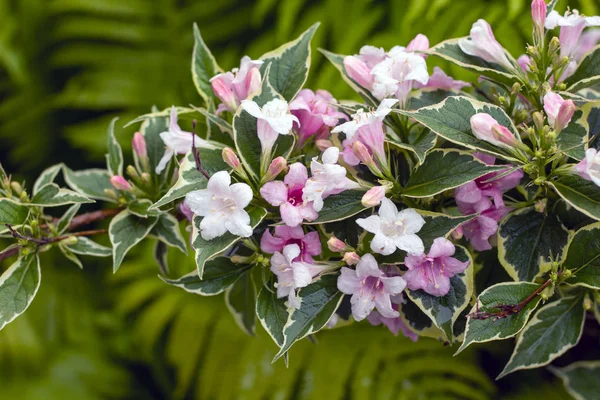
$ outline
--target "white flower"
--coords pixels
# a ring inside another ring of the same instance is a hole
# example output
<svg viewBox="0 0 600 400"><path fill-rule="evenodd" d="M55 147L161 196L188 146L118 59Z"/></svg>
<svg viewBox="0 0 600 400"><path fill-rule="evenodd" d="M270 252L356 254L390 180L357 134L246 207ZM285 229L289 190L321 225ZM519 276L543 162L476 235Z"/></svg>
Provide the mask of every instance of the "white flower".
<svg viewBox="0 0 600 400"><path fill-rule="evenodd" d="M375 234L374 238L371 242L371 247L372 251L384 255L391 255L397 248L413 255L421 255L424 251L424 245L422 239L416 235L425 223L424 219L413 209L408 209L398 212L397 208L393 202L387 198L384 198L379 209L379 215L373 215L365 219L357 219L356 223L367 231Z"/></svg>
<svg viewBox="0 0 600 400"><path fill-rule="evenodd" d="M574 10L565 12L564 16L561 16L557 11L553 10L547 17L545 23L545 27L548 29L553 29L557 26L567 26L574 27L584 23L584 26L596 26L600 25L600 16L596 16L588 17L580 15L578 10L574 9Z"/></svg>
<svg viewBox="0 0 600 400"><path fill-rule="evenodd" d="M403 105L412 89L413 80L424 85L427 84L429 77L425 60L422 56L412 52L405 52L403 48L397 47L388 53L389 57L375 66L371 71L374 78L372 94L378 99L393 96L400 100Z"/></svg>
<svg viewBox="0 0 600 400"><path fill-rule="evenodd" d="M358 129L371 123L377 121L383 121L386 116L391 112L392 108L398 101L397 99L384 99L375 111L367 112L362 108L352 115L352 120L336 126L332 131L332 133L344 132L346 135L346 139L352 139Z"/></svg>
<svg viewBox="0 0 600 400"><path fill-rule="evenodd" d="M580 163L575 166L575 170L579 175L585 179L593 182L598 186L600 186L600 152L595 149L591 148L586 151L586 157Z"/></svg>
<svg viewBox="0 0 600 400"><path fill-rule="evenodd" d="M311 163L311 167L312 177L307 180L303 192L303 203L307 204L312 201L315 211L320 211L323 206L323 200L330 195L337 194L349 189L354 189L360 187L357 183L346 177L346 169L337 164L339 156L339 149L336 147L330 147L323 152L322 157L322 163L317 162L317 157L314 157Z"/></svg>
<svg viewBox="0 0 600 400"><path fill-rule="evenodd" d="M159 134L166 146L165 152L159 163L156 167L155 171L158 175L163 171L167 164L175 154L185 154L191 150L192 146L193 140L197 148L201 148L216 149L216 146L192 133L181 130L177 122L177 112L175 107L173 106L170 113L170 122L168 130Z"/></svg>
<svg viewBox="0 0 600 400"><path fill-rule="evenodd" d="M245 100L241 102L242 108L258 120L257 125L257 132L263 152L269 152L277 139L278 135L286 135L290 134L294 123L300 124L298 118L290 113L289 107L287 102L278 98L276 98L264 104L261 109L256 102L249 100Z"/></svg>
<svg viewBox="0 0 600 400"><path fill-rule="evenodd" d="M498 64L510 70L514 68L506 55L502 46L496 40L490 25L484 19L480 19L472 25L469 38L464 38L458 41L459 47L464 53L481 58L487 62L490 62Z"/></svg>
<svg viewBox="0 0 600 400"><path fill-rule="evenodd" d="M229 173L225 171L221 171L214 174L208 181L207 189L193 191L186 195L186 202L194 214L204 217L200 224L200 235L205 240L211 240L224 234L228 231L235 235L243 237L250 237L253 231L250 225L250 216L244 209L249 204L253 197L252 189L246 183L236 183L232 185Z"/></svg>

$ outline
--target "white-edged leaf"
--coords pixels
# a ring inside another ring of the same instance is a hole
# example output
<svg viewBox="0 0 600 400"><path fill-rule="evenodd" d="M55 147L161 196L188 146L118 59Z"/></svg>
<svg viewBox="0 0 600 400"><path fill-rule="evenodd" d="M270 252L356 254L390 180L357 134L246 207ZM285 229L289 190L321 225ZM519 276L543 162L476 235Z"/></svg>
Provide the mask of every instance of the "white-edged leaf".
<svg viewBox="0 0 600 400"><path fill-rule="evenodd" d="M59 243L59 249L65 258L77 266L81 269L83 269L83 265L77 256L66 246L62 243Z"/></svg>
<svg viewBox="0 0 600 400"><path fill-rule="evenodd" d="M75 191L67 189L61 188L58 185L51 183L40 188L36 195L35 194L28 205L32 205L46 207L53 207L71 204L90 203L94 203L95 201Z"/></svg>
<svg viewBox="0 0 600 400"><path fill-rule="evenodd" d="M113 218L109 226L109 237L112 245L113 257L113 272L117 271L128 251L135 245L145 238L150 232L157 221L156 217L141 218L131 214L126 209Z"/></svg>
<svg viewBox="0 0 600 400"><path fill-rule="evenodd" d="M562 368L550 367L549 370L561 379L568 393L576 400L590 400L596 398L600 392L600 361L579 361Z"/></svg>
<svg viewBox="0 0 600 400"><path fill-rule="evenodd" d="M258 296L256 306L256 313L259 320L266 331L280 348L284 345L285 339L283 332L289 316L288 307L285 305L287 298L277 298L276 289L272 288L263 287Z"/></svg>
<svg viewBox="0 0 600 400"><path fill-rule="evenodd" d="M74 244L70 244L65 246L75 254L91 256L98 257L108 257L112 255L112 249L108 247L101 245L86 237L77 237L77 242Z"/></svg>
<svg viewBox="0 0 600 400"><path fill-rule="evenodd" d="M565 175L556 180L548 181L548 184L569 204L581 212L596 220L600 220L600 188L594 182L586 180L577 175Z"/></svg>
<svg viewBox="0 0 600 400"><path fill-rule="evenodd" d="M41 270L38 256L29 256L20 258L11 265L0 277L0 330L24 312L29 306L33 300L40 286L41 278Z"/></svg>
<svg viewBox="0 0 600 400"><path fill-rule="evenodd" d="M193 26L194 40L194 45L192 55L192 65L191 63L192 78L195 86L198 92L205 102L206 104L214 98L212 88L209 80L222 71L209 49L203 40L198 26L195 22Z"/></svg>
<svg viewBox="0 0 600 400"><path fill-rule="evenodd" d="M59 234L64 233L68 228L73 218L79 210L81 205L79 204L74 204L68 208L58 221L57 226L57 230Z"/></svg>
<svg viewBox="0 0 600 400"><path fill-rule="evenodd" d="M600 83L600 45L598 45L584 55L573 74L566 78L565 82L568 86L568 92L576 92L582 89L588 88Z"/></svg>
<svg viewBox="0 0 600 400"><path fill-rule="evenodd" d="M233 316L236 323L249 335L255 335L256 315L256 289L252 277L251 271L249 270L241 274L237 280L226 290L225 297L227 307Z"/></svg>
<svg viewBox="0 0 600 400"><path fill-rule="evenodd" d="M179 224L176 218L170 214L166 213L160 215L156 224L151 230L150 235L156 238L169 246L176 247L185 254L187 254L187 246L180 229Z"/></svg>
<svg viewBox="0 0 600 400"><path fill-rule="evenodd" d="M0 199L0 231L4 230L5 224L16 225L21 225L25 222L28 217L29 213L29 208L24 205L7 198L2 198L4 199Z"/></svg>
<svg viewBox="0 0 600 400"><path fill-rule="evenodd" d="M366 207L362 205L361 201L366 191L356 190L347 190L337 194L332 195L324 199L324 204L322 209L319 213L318 218L314 221L308 222L305 224L317 224L328 223L343 220L351 217L366 209Z"/></svg>
<svg viewBox="0 0 600 400"><path fill-rule="evenodd" d="M563 263L563 268L570 270L575 274L566 282L573 285L582 286L593 289L600 289L600 222L598 222L579 229L571 238L566 252L566 256Z"/></svg>
<svg viewBox="0 0 600 400"><path fill-rule="evenodd" d="M65 181L70 188L90 198L100 200L111 202L116 202L116 200L106 195L104 190L110 190L114 189L110 182L110 176L108 171L100 169L90 169L77 171L73 171L67 167L63 165L63 174Z"/></svg>
<svg viewBox="0 0 600 400"><path fill-rule="evenodd" d="M60 163L45 169L39 176L36 180L33 186L33 193L34 195L44 186L49 183L53 183L56 177L61 170L64 164Z"/></svg>
<svg viewBox="0 0 600 400"><path fill-rule="evenodd" d="M107 161L107 168L111 175L116 175L123 176L123 163L124 165L123 155L121 147L117 141L114 134L114 130L115 124L119 117L115 117L110 123L108 129L108 138L107 142L108 150L108 154L106 155Z"/></svg>

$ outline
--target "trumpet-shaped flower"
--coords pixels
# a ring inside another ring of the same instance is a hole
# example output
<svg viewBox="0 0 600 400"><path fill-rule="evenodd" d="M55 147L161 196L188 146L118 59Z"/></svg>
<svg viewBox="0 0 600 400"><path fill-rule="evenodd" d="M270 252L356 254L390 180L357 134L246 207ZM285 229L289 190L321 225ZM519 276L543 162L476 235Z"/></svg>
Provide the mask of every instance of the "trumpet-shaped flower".
<svg viewBox="0 0 600 400"><path fill-rule="evenodd" d="M464 53L481 58L487 62L498 64L510 70L514 68L506 55L502 46L496 40L491 27L485 20L480 19L474 23L471 29L469 38L464 38L459 41L459 47Z"/></svg>
<svg viewBox="0 0 600 400"><path fill-rule="evenodd" d="M406 288L406 282L401 276L387 276L384 272L380 270L375 258L370 254L365 254L358 263L355 270L343 266L337 283L338 288L341 292L348 295L352 295L351 302L352 313L355 320L359 321L365 318L376 308L381 315L387 318L395 318L399 316L399 312L393 309L390 297L400 294Z"/></svg>
<svg viewBox="0 0 600 400"><path fill-rule="evenodd" d="M156 167L156 173L160 174L175 154L184 154L188 152L192 149L193 142L197 148L203 148L214 149L218 148L209 142L189 132L183 131L179 126L177 122L177 109L173 106L170 113L170 122L168 130L159 134L160 136L166 146L165 152L159 163Z"/></svg>
<svg viewBox="0 0 600 400"><path fill-rule="evenodd" d="M292 308L300 308L300 301L296 295L296 289L308 286L312 281L313 277L326 270L327 267L309 263L302 261L293 261L301 255L301 250L297 244L291 244L284 247L282 252L275 252L271 258L271 270L277 277L277 281L276 285L278 298L288 297L288 305Z"/></svg>
<svg viewBox="0 0 600 400"><path fill-rule="evenodd" d="M424 85L417 82L413 85L415 89L438 90L460 90L465 87L471 86L471 84L467 82L459 80L454 79L448 75L440 68L436 66L433 73L429 78L428 82Z"/></svg>
<svg viewBox="0 0 600 400"><path fill-rule="evenodd" d="M282 219L285 224L292 227L300 225L303 220L312 221L316 219L318 215L313 206L313 202L304 202L303 197L306 183L308 179L308 173L306 167L300 163L294 163L289 167L289 171L283 181L275 181L267 182L260 190L262 197L273 206L279 206Z"/></svg>
<svg viewBox="0 0 600 400"><path fill-rule="evenodd" d="M375 97L380 100L392 96L398 99L401 105L404 105L413 86L413 83L417 82L424 85L428 83L429 77L425 60L423 57L415 53L403 51L394 51L383 61L378 64L370 71L374 78L372 92Z"/></svg>
<svg viewBox="0 0 600 400"><path fill-rule="evenodd" d="M337 164L339 156L339 149L335 147L330 147L323 152L321 157L322 163L317 162L317 157L312 159L311 166L312 177L307 180L302 195L303 201L305 205L312 202L315 211L320 211L323 206L323 200L330 195L337 194L350 189L358 189L360 185L346 177L347 172L345 168Z"/></svg>
<svg viewBox="0 0 600 400"><path fill-rule="evenodd" d="M364 219L357 219L356 222L359 226L375 235L370 245L372 251L384 255L389 255L393 253L398 249L403 250L410 254L422 254L424 251L424 245L422 239L415 234L425 225L425 220L413 209L406 209L399 212L395 204L387 198L383 198L377 215L373 215Z"/></svg>
<svg viewBox="0 0 600 400"><path fill-rule="evenodd" d="M594 182L598 186L600 186L600 153L595 149L591 148L586 151L586 155L584 159L580 163L575 166L575 171L583 178L590 181Z"/></svg>
<svg viewBox="0 0 600 400"><path fill-rule="evenodd" d="M200 224L200 235L205 240L211 240L224 234L228 231L236 236L249 237L254 233L250 223L250 215L244 210L253 198L252 190L249 185L242 183L231 184L231 178L228 172L221 171L214 174L209 180L206 189L192 191L186 195L185 201L194 214L204 217Z"/></svg>
<svg viewBox="0 0 600 400"><path fill-rule="evenodd" d="M298 118L300 126L297 129L300 145L310 137L315 136L317 140L327 138L330 128L336 126L340 119L346 120L349 118L343 113L338 111L333 104L337 104L337 100L326 90L317 90L315 94L311 89L302 89L289 106L292 114Z"/></svg>
<svg viewBox="0 0 600 400"><path fill-rule="evenodd" d="M516 143L516 139L513 133L507 128L501 125L490 115L486 113L479 113L472 116L470 120L471 129L474 135L481 140L488 142L497 146L512 148Z"/></svg>
<svg viewBox="0 0 600 400"><path fill-rule="evenodd" d="M249 100L243 100L241 104L242 108L257 119L257 132L263 153L270 152L279 135L287 135L291 133L294 122L300 125L298 118L290 113L288 103L284 100L276 98L267 102L260 108L256 102Z"/></svg>
<svg viewBox="0 0 600 400"><path fill-rule="evenodd" d="M579 10L568 10L564 15L560 15L557 11L553 10L547 17L545 23L545 27L548 29L553 29L558 26L561 27L559 39L561 44L561 57L571 57L577 54L578 49L581 36L584 29L589 26L600 26L600 16L587 17L579 14Z"/></svg>
<svg viewBox="0 0 600 400"><path fill-rule="evenodd" d="M457 202L459 211L464 215L478 214L475 218L462 225L463 234L469 241L475 250L480 251L488 250L492 248L490 241L496 233L498 229L498 221L509 212L509 208L494 205L489 197L483 197L480 201L472 203Z"/></svg>
<svg viewBox="0 0 600 400"><path fill-rule="evenodd" d="M404 262L408 270L403 276L410 290L416 290L421 289L434 296L444 296L449 292L450 286L450 278L457 274L461 273L468 267L469 262L462 262L452 257L455 252L455 247L452 242L442 237L435 239L428 254L414 255L408 255Z"/></svg>
<svg viewBox="0 0 600 400"><path fill-rule="evenodd" d="M215 76L210 80L214 94L223 102L218 106L217 114L225 110L229 110L231 112L235 112L240 105L241 101L248 99L261 88L261 80L260 67L264 61L256 60L251 60L248 56L244 56L241 60L241 64L239 69L235 69L230 72L222 73Z"/></svg>
<svg viewBox="0 0 600 400"><path fill-rule="evenodd" d="M295 244L300 248L300 255L293 261L300 261L313 262L312 256L320 255L322 250L318 232L314 231L305 234L301 226L291 227L278 225L274 229L274 235L267 229L262 236L260 245L263 252L273 254L278 251L282 252L286 245Z"/></svg>

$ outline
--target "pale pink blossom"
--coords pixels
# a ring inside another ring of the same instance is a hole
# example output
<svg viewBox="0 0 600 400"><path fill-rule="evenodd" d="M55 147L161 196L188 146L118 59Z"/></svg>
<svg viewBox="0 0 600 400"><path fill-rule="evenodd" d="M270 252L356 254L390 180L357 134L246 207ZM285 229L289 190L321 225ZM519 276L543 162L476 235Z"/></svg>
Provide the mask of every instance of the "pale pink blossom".
<svg viewBox="0 0 600 400"><path fill-rule="evenodd" d="M327 138L330 129L338 124L339 119L347 120L349 118L343 113L338 111L334 104L337 104L337 100L326 90L317 90L315 94L311 89L302 89L289 106L292 114L298 118L300 126L296 128L300 145L310 137L314 135L316 139L322 139Z"/></svg>
<svg viewBox="0 0 600 400"><path fill-rule="evenodd" d="M370 74L373 67L386 58L386 52L381 48L376 48L372 46L363 46L360 51L359 55L347 56L344 59L344 67L349 77L355 81L361 86L371 91L373 83L373 76Z"/></svg>
<svg viewBox="0 0 600 400"><path fill-rule="evenodd" d="M529 56L525 54L522 54L517 60L517 62L522 70L524 71L522 72L527 72L530 70L529 66L531 61Z"/></svg>
<svg viewBox="0 0 600 400"><path fill-rule="evenodd" d="M294 123L299 124L298 118L290 113L287 101L275 98L265 103L261 108L256 102L249 100L243 100L240 105L244 110L257 119L257 133L263 153L269 153L276 141L279 135L287 135L291 134L292 128Z"/></svg>
<svg viewBox="0 0 600 400"><path fill-rule="evenodd" d="M501 147L505 147L512 148L516 143L516 139L513 133L507 128L501 125L490 115L486 113L477 113L470 118L470 123L473 134L479 139Z"/></svg>
<svg viewBox="0 0 600 400"><path fill-rule="evenodd" d="M600 186L600 152L593 148L591 148L586 151L586 155L584 159L579 163L575 166L575 170L581 177L585 179L593 182L598 186Z"/></svg>
<svg viewBox="0 0 600 400"><path fill-rule="evenodd" d="M502 46L496 40L491 27L485 20L481 19L474 23L471 29L469 38L464 38L459 41L459 46L464 53L481 58L487 62L498 64L507 69L512 70L513 66L507 57Z"/></svg>
<svg viewBox="0 0 600 400"><path fill-rule="evenodd" d="M287 245L294 244L298 246L300 250L300 254L293 261L305 261L311 263L313 262L313 256L317 256L321 254L322 250L318 232L315 231L306 233L305 234L301 226L293 227L279 225L274 227L274 234L272 235L269 229L265 230L261 238L260 246L262 251L269 254L273 254L276 252L282 252Z"/></svg>
<svg viewBox="0 0 600 400"><path fill-rule="evenodd" d="M465 87L471 86L471 84L467 82L459 80L455 80L444 72L441 68L436 66L433 73L429 78L427 84L423 85L417 82L413 85L415 89L435 90L461 90Z"/></svg>
<svg viewBox="0 0 600 400"><path fill-rule="evenodd" d="M374 310L368 315L367 319L371 325L376 326L382 324L388 328L396 337L400 331L406 337L415 343L418 339L418 335L412 331L400 316L392 318L384 317L381 313L376 310ZM392 296L392 307L395 311L399 311L399 305L395 303Z"/></svg>
<svg viewBox="0 0 600 400"><path fill-rule="evenodd" d="M561 44L561 56L566 57L571 57L577 54L581 36L584 29L589 26L600 26L600 16L587 17L579 14L579 10L568 10L561 16L557 11L553 10L546 18L545 27L548 29L553 29L558 26L561 27L559 39Z"/></svg>
<svg viewBox="0 0 600 400"><path fill-rule="evenodd" d="M113 187L118 190L125 191L130 191L132 188L130 184L124 177L119 175L115 175L110 178L110 181Z"/></svg>
<svg viewBox="0 0 600 400"><path fill-rule="evenodd" d="M226 109L234 113L240 105L242 101L250 98L261 88L261 80L260 67L264 61L256 60L251 60L248 56L244 56L241 60L241 64L239 69L217 75L210 80L214 93L222 102L218 109L217 115Z"/></svg>
<svg viewBox="0 0 600 400"><path fill-rule="evenodd" d="M282 181L271 181L262 186L260 190L261 196L271 205L280 207L280 213L283 221L286 225L294 227L300 225L303 220L312 221L318 217L312 202L303 202L303 196L306 183L308 179L308 173L306 167L300 163L294 163L289 167L289 171Z"/></svg>
<svg viewBox="0 0 600 400"><path fill-rule="evenodd" d="M591 29L584 32L581 36L578 47L576 51L574 56L575 60L581 60L584 56L587 53L595 47L600 41L600 31L599 27L594 29Z"/></svg>
<svg viewBox="0 0 600 400"><path fill-rule="evenodd" d="M556 93L552 92L548 92L543 99L545 111L550 125L556 132L559 132L567 126L574 114L576 107L572 100L566 100Z"/></svg>
<svg viewBox="0 0 600 400"><path fill-rule="evenodd" d="M136 132L133 137L132 142L132 146L133 150L140 159L146 158L147 156L147 151L146 142L144 137L140 132Z"/></svg>
<svg viewBox="0 0 600 400"><path fill-rule="evenodd" d="M535 27L538 31L543 32L547 14L547 5L545 0L533 0L531 6L532 19Z"/></svg>
<svg viewBox="0 0 600 400"><path fill-rule="evenodd" d="M333 252L344 252L348 247L345 242L341 240L334 236L333 236L328 239L327 244L329 250Z"/></svg>
<svg viewBox="0 0 600 400"><path fill-rule="evenodd" d="M193 221L194 214L193 212L185 200L180 203L179 208L180 211L190 223Z"/></svg>
<svg viewBox="0 0 600 400"><path fill-rule="evenodd" d="M356 265L360 260L360 256L355 252L346 252L343 257L342 260L348 265Z"/></svg>
<svg viewBox="0 0 600 400"><path fill-rule="evenodd" d="M239 159L235 153L231 148L227 147L223 149L222 153L222 157L225 163L235 170L239 168L240 168L241 164Z"/></svg>
<svg viewBox="0 0 600 400"><path fill-rule="evenodd" d="M395 51L384 60L376 65L371 71L374 78L372 90L372 95L381 100L387 97L396 97L400 102L401 106L404 105L413 87L413 83L417 82L423 85L428 84L429 76L425 60L423 57L415 53L402 51Z"/></svg>
<svg viewBox="0 0 600 400"><path fill-rule="evenodd" d="M361 200L361 203L363 206L368 208L377 206L381 204L381 202L385 196L388 186L375 186L367 191L363 196Z"/></svg>
<svg viewBox="0 0 600 400"><path fill-rule="evenodd" d="M492 202L489 197L483 197L482 200L474 203L458 203L458 208L462 215L467 215L478 214L475 218L462 225L464 237L467 238L475 250L480 251L488 250L492 248L490 241L494 236L498 229L498 221L504 217L511 209L504 207L496 207Z"/></svg>

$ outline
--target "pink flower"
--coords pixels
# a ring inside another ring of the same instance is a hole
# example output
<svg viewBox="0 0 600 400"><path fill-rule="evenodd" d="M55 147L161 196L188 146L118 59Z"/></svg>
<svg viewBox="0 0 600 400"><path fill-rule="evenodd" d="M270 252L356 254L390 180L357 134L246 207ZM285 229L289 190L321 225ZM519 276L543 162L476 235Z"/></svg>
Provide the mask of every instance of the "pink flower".
<svg viewBox="0 0 600 400"><path fill-rule="evenodd" d="M544 109L548 118L548 121L551 127L557 132L562 131L569 123L574 114L576 107L572 100L565 100L559 95L553 92L549 92L543 97L544 105Z"/></svg>
<svg viewBox="0 0 600 400"><path fill-rule="evenodd" d="M313 277L326 270L326 266L317 265L301 261L294 261L301 253L299 246L295 244L286 245L282 253L276 251L271 259L271 270L277 277L277 281L276 285L278 298L288 297L288 305L292 308L300 308L300 302L295 293L296 289L308 286L312 281Z"/></svg>
<svg viewBox="0 0 600 400"><path fill-rule="evenodd" d="M343 252L348 249L348 245L343 241L334 236L332 236L332 237L328 239L327 244L329 250L333 252Z"/></svg>
<svg viewBox="0 0 600 400"><path fill-rule="evenodd" d="M394 97L400 101L401 108L404 105L415 83L419 83L423 85L427 84L429 79L426 62L424 58L416 53L408 52L401 48L396 48L388 53L388 57L373 68L371 72L374 78L372 93L379 100L389 97Z"/></svg>
<svg viewBox="0 0 600 400"><path fill-rule="evenodd" d="M486 113L477 113L471 117L470 122L472 133L479 139L501 147L505 147L512 148L516 143L516 139L513 133L507 128L501 125L490 115Z"/></svg>
<svg viewBox="0 0 600 400"><path fill-rule="evenodd" d="M559 39L561 46L561 57L571 57L577 54L580 38L585 27L592 26L600 26L600 16L587 17L580 15L578 10L568 10L562 17L557 11L553 10L547 17L545 24L546 29L553 29L557 26L561 27Z"/></svg>
<svg viewBox="0 0 600 400"><path fill-rule="evenodd" d="M225 163L233 169L236 170L241 166L240 160L232 149L228 147L227 147L223 149L222 153L222 157Z"/></svg>
<svg viewBox="0 0 600 400"><path fill-rule="evenodd" d="M272 235L268 229L262 234L260 246L263 252L270 254L277 252L281 252L287 245L294 244L298 246L300 250L299 255L293 261L300 261L313 262L312 256L316 256L320 255L322 250L318 232L314 231L305 234L301 226L291 227L278 225L274 229L274 235Z"/></svg>
<svg viewBox="0 0 600 400"><path fill-rule="evenodd" d="M123 176L117 175L110 177L110 181L113 187L118 190L125 191L130 191L131 189L131 185Z"/></svg>
<svg viewBox="0 0 600 400"><path fill-rule="evenodd" d="M429 42L428 37L424 35L419 33L406 47L406 51L411 52L425 51L429 49ZM425 54L421 55L425 58L427 58Z"/></svg>
<svg viewBox="0 0 600 400"><path fill-rule="evenodd" d="M538 31L543 32L547 14L547 6L544 0L533 0L531 5L532 19L535 27Z"/></svg>
<svg viewBox="0 0 600 400"><path fill-rule="evenodd" d="M600 186L600 153L595 149L591 148L586 151L586 155L584 159L579 163L575 167L575 171L583 178L587 180L592 181L598 186Z"/></svg>
<svg viewBox="0 0 600 400"><path fill-rule="evenodd" d="M363 46L360 51L360 55L348 56L344 58L344 67L348 76L364 88L371 90L373 83L373 77L371 74L371 69L386 58L386 52L381 48L376 48L372 46Z"/></svg>
<svg viewBox="0 0 600 400"><path fill-rule="evenodd" d="M594 48L600 41L600 29L591 29L583 33L580 38L578 47L574 56L575 60L581 60L585 54Z"/></svg>
<svg viewBox="0 0 600 400"><path fill-rule="evenodd" d="M481 58L487 62L498 64L507 69L512 71L513 67L506 55L502 46L496 40L490 25L484 19L480 19L472 25L469 38L464 38L459 41L459 46L464 53Z"/></svg>
<svg viewBox="0 0 600 400"><path fill-rule="evenodd" d="M401 331L404 336L415 342L418 340L418 335L412 331L410 329L402 319L401 317L389 318L384 316L374 309L368 316L367 319L371 325L376 326L382 324L388 328L396 337L400 331ZM399 305L403 300L401 295L391 297L392 303L392 308L397 311L399 310Z"/></svg>
<svg viewBox="0 0 600 400"><path fill-rule="evenodd" d="M275 98L265 103L261 108L256 102L249 100L243 100L240 105L244 110L257 119L257 134L260 141L261 147L263 153L269 154L279 135L287 135L291 134L294 123L299 124L297 117L289 113L289 107L287 101Z"/></svg>
<svg viewBox="0 0 600 400"><path fill-rule="evenodd" d="M517 60L517 62L523 71L523 72L527 72L529 71L530 57L525 54L522 54Z"/></svg>
<svg viewBox="0 0 600 400"><path fill-rule="evenodd" d="M436 66L433 73L430 77L426 85L423 85L417 82L413 85L416 89L443 90L460 90L463 88L471 85L470 83L459 80L455 80L451 77L446 74L442 69Z"/></svg>
<svg viewBox="0 0 600 400"><path fill-rule="evenodd" d="M296 128L298 133L300 145L311 136L315 135L317 139L323 139L327 137L329 133L329 128L337 125L340 119L349 119L346 115L338 111L332 104L337 104L337 100L327 91L318 89L316 93L309 89L302 89L295 98L289 105L291 113L299 119L300 126Z"/></svg>
<svg viewBox="0 0 600 400"><path fill-rule="evenodd" d="M217 75L210 80L214 93L222 102L217 111L218 114L226 109L234 113L240 105L241 101L248 99L261 88L261 80L260 67L264 61L256 60L251 60L248 56L244 56L241 60L241 64L239 69L235 69L231 72L222 73Z"/></svg>
<svg viewBox="0 0 600 400"><path fill-rule="evenodd" d="M389 318L394 318L399 317L399 312L392 308L390 296L394 296L400 294L406 286L406 282L403 278L398 276L388 277L384 272L380 270L375 258L370 254L365 254L358 263L355 270L346 267L342 267L341 274L338 279L338 288L343 294L352 295L351 300L352 314L357 322L365 318L376 308L382 316Z"/></svg>
<svg viewBox="0 0 600 400"><path fill-rule="evenodd" d="M132 140L132 147L134 151L140 159L146 158L147 156L147 151L146 142L144 137L140 132L136 132Z"/></svg>
<svg viewBox="0 0 600 400"><path fill-rule="evenodd" d="M306 183L308 179L308 173L306 167L300 163L294 163L289 167L289 171L282 181L274 181L268 182L260 188L260 195L270 204L274 206L279 206L282 219L285 224L292 227L300 225L303 220L312 221L318 217L312 202L304 202L303 197Z"/></svg>
<svg viewBox="0 0 600 400"><path fill-rule="evenodd" d="M367 191L360 201L363 206L368 208L373 207L380 205L382 200L385 196L388 186L375 186Z"/></svg>
<svg viewBox="0 0 600 400"><path fill-rule="evenodd" d="M490 250L492 246L489 241L496 233L498 229L498 221L508 213L509 209L505 207L496 207L488 197L484 197L481 201L472 204L462 203L458 203L459 211L464 215L468 215L478 213L477 217L462 225L464 235L469 241L475 250L479 251Z"/></svg>
<svg viewBox="0 0 600 400"><path fill-rule="evenodd" d="M450 285L450 278L457 274L462 273L468 266L470 262L462 262L452 257L455 252L455 246L447 239L441 237L435 239L428 254L414 255L408 255L404 262L409 270L403 275L409 289L414 290L422 289L429 294L436 296L444 296L449 293Z"/></svg>
<svg viewBox="0 0 600 400"><path fill-rule="evenodd" d="M180 203L179 208L180 211L190 223L193 221L194 214L193 212L187 203L184 198L184 201Z"/></svg>

